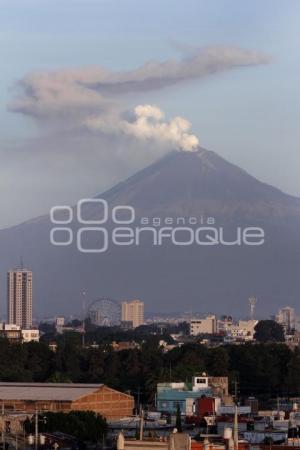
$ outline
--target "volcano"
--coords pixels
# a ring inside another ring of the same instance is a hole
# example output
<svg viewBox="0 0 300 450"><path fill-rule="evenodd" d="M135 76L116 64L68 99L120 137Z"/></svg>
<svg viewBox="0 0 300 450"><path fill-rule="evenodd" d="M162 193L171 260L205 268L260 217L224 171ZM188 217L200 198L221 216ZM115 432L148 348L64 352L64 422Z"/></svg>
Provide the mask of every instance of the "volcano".
<svg viewBox="0 0 300 450"><path fill-rule="evenodd" d="M190 217L199 226L207 226L207 220L214 218L214 226L223 228L232 240L237 229L247 227L261 227L264 231L264 244L257 246L233 245L175 245L167 240L161 245L154 245L150 234L137 245L109 246L105 253L81 253L75 244L64 246L52 246L49 238L52 225L49 216L43 216L14 227L0 231L0 270L2 274L16 265L21 254L34 276L34 311L40 316L78 313L81 309L81 291L86 290L88 301L107 296L118 300L137 298L143 300L148 311L163 312L190 311L223 313L243 316L247 315L248 297L255 295L258 299L258 314L262 316L275 312L278 307L288 304L296 306L300 289L299 265L300 257L299 227L300 223L300 199L289 195L256 179L243 170L210 151L200 149L194 152L173 152L102 194L95 197L106 201L110 211L118 205L130 205L135 211L134 227L143 223L157 227L173 222L187 225ZM97 205L92 203L85 205L83 212L85 220L96 220L98 212ZM85 248L97 248L97 240L92 233L86 237ZM78 224L72 223L67 227L71 227L75 236L78 231ZM111 233L113 225L110 219L106 226Z"/></svg>

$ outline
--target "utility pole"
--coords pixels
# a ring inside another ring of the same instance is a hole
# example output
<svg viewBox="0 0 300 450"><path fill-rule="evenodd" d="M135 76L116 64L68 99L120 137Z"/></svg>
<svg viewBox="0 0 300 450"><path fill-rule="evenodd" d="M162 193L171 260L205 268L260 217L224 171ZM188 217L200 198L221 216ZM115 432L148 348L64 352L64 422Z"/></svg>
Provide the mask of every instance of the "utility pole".
<svg viewBox="0 0 300 450"><path fill-rule="evenodd" d="M139 440L141 441L143 440L143 436L144 422L144 412L142 408L140 415L140 427Z"/></svg>
<svg viewBox="0 0 300 450"><path fill-rule="evenodd" d="M35 414L35 450L38 450L38 410L36 405Z"/></svg>
<svg viewBox="0 0 300 450"><path fill-rule="evenodd" d="M5 450L5 413L4 402L2 402L2 440L3 450Z"/></svg>
<svg viewBox="0 0 300 450"><path fill-rule="evenodd" d="M140 386L138 386L138 390L137 392L138 396L137 401L137 408L139 415L141 411L140 410Z"/></svg>
<svg viewBox="0 0 300 450"><path fill-rule="evenodd" d="M235 409L234 426L234 449L237 450L238 450L238 407L239 406L235 405Z"/></svg>
<svg viewBox="0 0 300 450"><path fill-rule="evenodd" d="M238 383L235 379L234 384L234 399L236 406L238 403Z"/></svg>
<svg viewBox="0 0 300 450"><path fill-rule="evenodd" d="M235 388L235 407L234 426L234 449L237 450L238 450L239 445L238 442L238 382L236 381L234 382Z"/></svg>

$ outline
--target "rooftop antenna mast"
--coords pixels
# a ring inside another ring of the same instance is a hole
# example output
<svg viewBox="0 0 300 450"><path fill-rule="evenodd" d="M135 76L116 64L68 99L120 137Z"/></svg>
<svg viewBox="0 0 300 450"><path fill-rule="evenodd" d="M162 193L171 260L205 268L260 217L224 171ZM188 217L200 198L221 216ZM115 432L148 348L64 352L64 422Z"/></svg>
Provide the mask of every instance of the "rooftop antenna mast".
<svg viewBox="0 0 300 450"><path fill-rule="evenodd" d="M250 312L250 319L253 320L254 318L255 313L255 309L257 302L257 298L255 297L251 297L249 298Z"/></svg>
<svg viewBox="0 0 300 450"><path fill-rule="evenodd" d="M20 269L23 270L24 269L24 265L23 256L20 256Z"/></svg>
<svg viewBox="0 0 300 450"><path fill-rule="evenodd" d="M86 310L86 292L84 289L82 292L82 306L83 312L82 329L82 347L85 347L85 332L86 332L85 328Z"/></svg>

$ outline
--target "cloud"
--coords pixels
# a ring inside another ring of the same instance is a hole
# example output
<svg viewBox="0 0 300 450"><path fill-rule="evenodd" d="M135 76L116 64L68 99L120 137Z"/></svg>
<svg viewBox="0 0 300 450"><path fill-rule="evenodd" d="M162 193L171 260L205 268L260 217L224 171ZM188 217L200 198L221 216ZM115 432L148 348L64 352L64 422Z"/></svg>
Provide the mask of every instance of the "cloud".
<svg viewBox="0 0 300 450"><path fill-rule="evenodd" d="M15 99L9 105L10 110L42 119L60 116L81 116L86 113L99 112L110 109L120 96L130 93L145 92L151 90L157 90L177 83L199 78L238 67L259 65L269 63L271 58L258 52L234 47L215 46L199 49L190 56L181 60L170 60L163 62L151 61L131 71L115 72L106 69L100 66L75 69L67 69L50 72L32 73L23 78L18 84L19 91Z"/></svg>
<svg viewBox="0 0 300 450"><path fill-rule="evenodd" d="M171 146L180 150L189 151L195 151L199 144L198 138L194 135L189 133L191 125L187 120L179 116L174 118L169 121L164 120L165 117L163 111L156 106L147 104L135 107L134 112L134 118L132 121L126 120L121 116L116 115L107 117L97 116L87 118L83 123L88 129L101 132L101 133L123 135L136 138L145 141L155 141L161 145Z"/></svg>

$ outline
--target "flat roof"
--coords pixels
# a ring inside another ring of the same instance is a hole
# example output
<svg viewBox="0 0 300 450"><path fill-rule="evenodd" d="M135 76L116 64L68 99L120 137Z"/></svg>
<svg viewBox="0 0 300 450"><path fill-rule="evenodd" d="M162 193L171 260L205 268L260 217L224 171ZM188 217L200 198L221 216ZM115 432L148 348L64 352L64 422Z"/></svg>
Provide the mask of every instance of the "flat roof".
<svg viewBox="0 0 300 450"><path fill-rule="evenodd" d="M97 390L104 386L103 384L84 384L62 383L24 383L4 382L0 382L0 401L5 400L49 401L73 401L83 396L94 393Z"/></svg>

